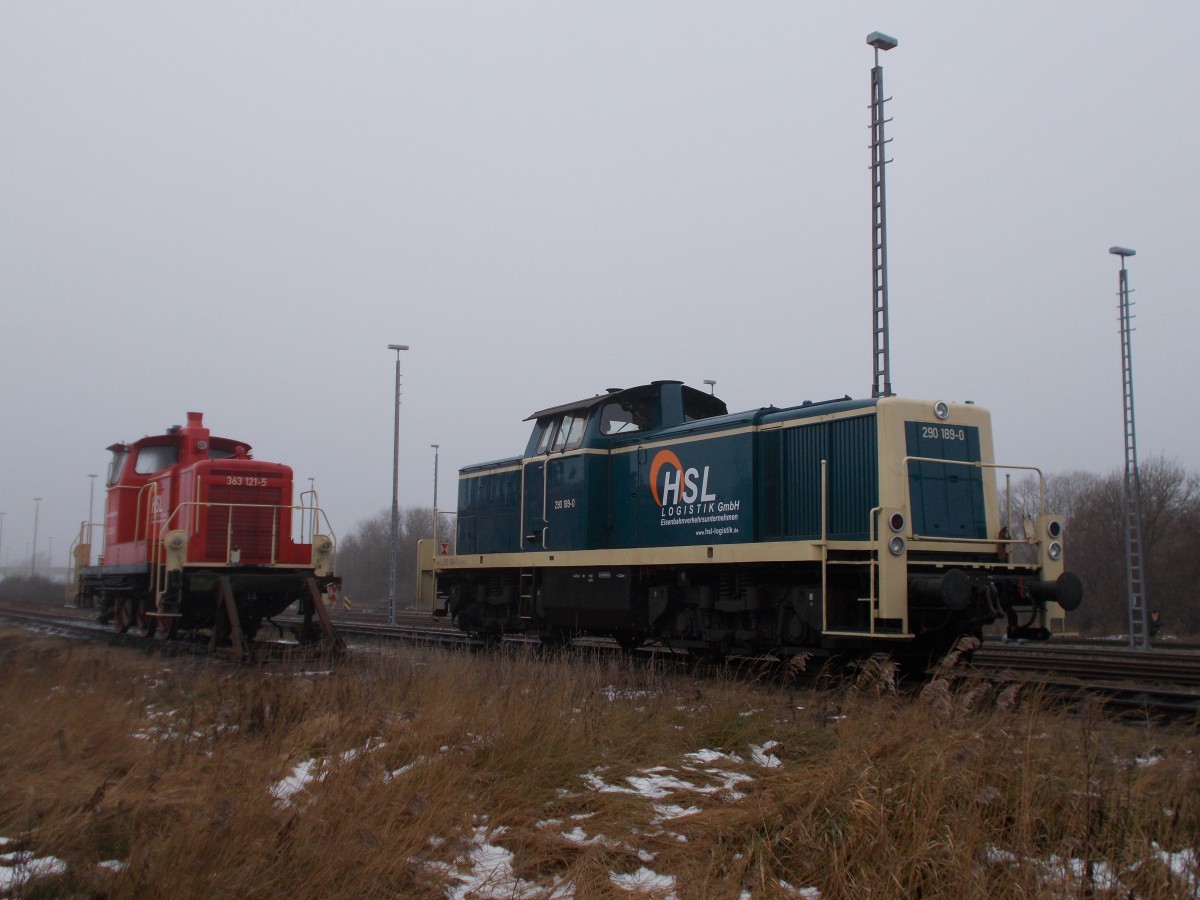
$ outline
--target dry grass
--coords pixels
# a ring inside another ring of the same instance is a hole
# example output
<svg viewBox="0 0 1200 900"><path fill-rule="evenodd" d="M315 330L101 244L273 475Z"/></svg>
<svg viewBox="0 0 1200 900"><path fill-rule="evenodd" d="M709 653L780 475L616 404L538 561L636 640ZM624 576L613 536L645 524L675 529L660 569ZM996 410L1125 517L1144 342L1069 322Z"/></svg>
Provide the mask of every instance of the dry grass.
<svg viewBox="0 0 1200 900"><path fill-rule="evenodd" d="M875 662L842 688L817 693L722 679L693 679L581 656L465 655L400 647L389 654L361 654L334 669L239 669L0 631L0 833L28 855L62 859L66 871L27 881L14 892L29 896L550 897L629 896L612 876L649 871L674 878L640 890L683 898L798 896L796 889L817 888L823 896L1026 897L1074 895L1092 887L1098 895L1189 896L1197 885L1162 862L1159 855L1200 846L1200 779L1194 732L1114 726L1093 710L1055 711L1012 688L934 681L917 697L894 693L888 666ZM311 778L293 793L283 783L299 765Z"/></svg>

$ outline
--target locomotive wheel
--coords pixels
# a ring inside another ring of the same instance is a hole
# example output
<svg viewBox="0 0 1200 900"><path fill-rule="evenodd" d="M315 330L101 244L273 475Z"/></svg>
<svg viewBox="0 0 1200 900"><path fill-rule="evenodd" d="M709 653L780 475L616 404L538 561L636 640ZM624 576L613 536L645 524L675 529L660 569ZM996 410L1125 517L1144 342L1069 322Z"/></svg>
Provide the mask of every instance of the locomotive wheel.
<svg viewBox="0 0 1200 900"><path fill-rule="evenodd" d="M706 647L687 647L688 666L719 666L725 663L725 655L719 647L712 646Z"/></svg>
<svg viewBox="0 0 1200 900"><path fill-rule="evenodd" d="M144 601L139 603L137 611L136 620L137 627L143 636L151 639L159 629L160 620L158 616L150 615Z"/></svg>
<svg viewBox="0 0 1200 900"><path fill-rule="evenodd" d="M539 639L540 645L545 649L568 649L572 647L572 641L569 633L562 630L555 630L540 634Z"/></svg>
<svg viewBox="0 0 1200 900"><path fill-rule="evenodd" d="M633 654L644 642L644 637L640 634L625 632L617 632L614 636L614 638L620 648L627 654Z"/></svg>
<svg viewBox="0 0 1200 900"><path fill-rule="evenodd" d="M482 642L485 649L492 650L498 647L502 640L502 632L497 629L480 630L471 635Z"/></svg>
<svg viewBox="0 0 1200 900"><path fill-rule="evenodd" d="M120 634L127 633L134 623L134 617L132 612L133 600L130 596L117 596L113 602L113 621L116 632Z"/></svg>

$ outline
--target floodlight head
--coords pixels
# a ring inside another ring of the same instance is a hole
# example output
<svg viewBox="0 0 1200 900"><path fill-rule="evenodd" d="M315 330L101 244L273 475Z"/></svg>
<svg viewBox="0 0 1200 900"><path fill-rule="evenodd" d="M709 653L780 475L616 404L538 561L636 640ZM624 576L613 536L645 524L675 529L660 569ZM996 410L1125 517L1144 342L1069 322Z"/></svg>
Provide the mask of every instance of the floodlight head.
<svg viewBox="0 0 1200 900"><path fill-rule="evenodd" d="M1123 258L1137 255L1135 250L1118 246L1114 246L1109 248L1110 255L1111 254L1117 255Z"/></svg>
<svg viewBox="0 0 1200 900"><path fill-rule="evenodd" d="M409 345L389 344L388 349L399 351L405 351L409 349Z"/></svg>
<svg viewBox="0 0 1200 900"><path fill-rule="evenodd" d="M889 50L898 46L898 40L892 36L877 31L867 35L866 42L877 50Z"/></svg>

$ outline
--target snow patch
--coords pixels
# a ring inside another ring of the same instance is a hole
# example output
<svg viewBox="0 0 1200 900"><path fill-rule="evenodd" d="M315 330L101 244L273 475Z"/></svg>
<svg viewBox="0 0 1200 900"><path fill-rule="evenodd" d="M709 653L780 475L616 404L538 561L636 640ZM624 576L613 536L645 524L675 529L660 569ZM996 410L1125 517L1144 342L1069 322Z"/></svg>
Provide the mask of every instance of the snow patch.
<svg viewBox="0 0 1200 900"><path fill-rule="evenodd" d="M675 880L673 876L667 875L661 875L643 866L633 873L627 874L610 873L610 880L619 887L626 890L669 892L668 897L674 897Z"/></svg>
<svg viewBox="0 0 1200 900"><path fill-rule="evenodd" d="M61 875L68 870L65 862L53 856L37 857L31 852L15 852L0 855L0 891L7 891L20 888L32 879Z"/></svg>

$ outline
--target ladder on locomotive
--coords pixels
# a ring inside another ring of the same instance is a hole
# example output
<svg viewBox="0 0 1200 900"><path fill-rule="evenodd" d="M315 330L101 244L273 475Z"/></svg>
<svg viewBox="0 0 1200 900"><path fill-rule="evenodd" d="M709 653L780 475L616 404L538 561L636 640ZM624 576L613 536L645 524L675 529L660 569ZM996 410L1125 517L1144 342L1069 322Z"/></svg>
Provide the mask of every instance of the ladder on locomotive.
<svg viewBox="0 0 1200 900"><path fill-rule="evenodd" d="M522 620L532 619L534 608L535 570L531 567L522 567L519 574L518 601L518 617Z"/></svg>

